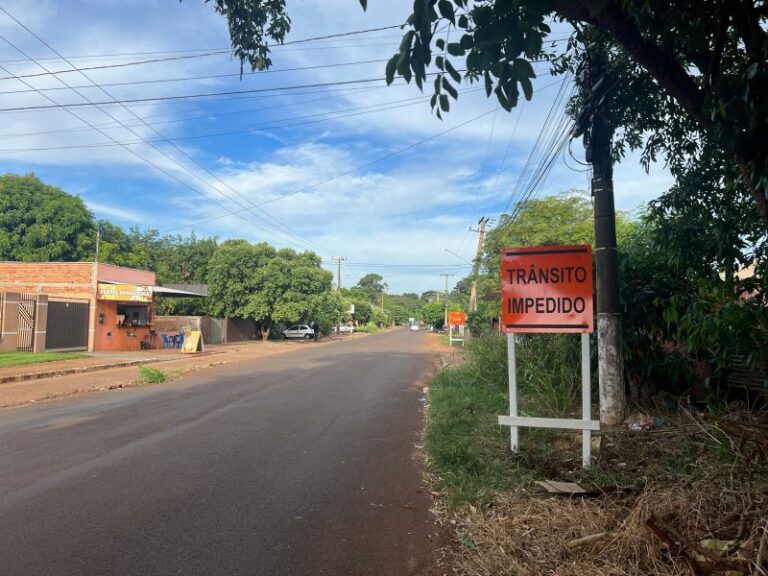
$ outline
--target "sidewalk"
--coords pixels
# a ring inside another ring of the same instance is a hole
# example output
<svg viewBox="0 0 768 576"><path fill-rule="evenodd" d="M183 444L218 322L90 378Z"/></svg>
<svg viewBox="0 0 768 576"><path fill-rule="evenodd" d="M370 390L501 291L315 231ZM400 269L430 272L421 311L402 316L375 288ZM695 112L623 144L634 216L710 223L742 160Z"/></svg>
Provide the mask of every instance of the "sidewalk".
<svg viewBox="0 0 768 576"><path fill-rule="evenodd" d="M220 366L297 350L304 346L314 346L331 344L358 337L354 336L326 337L319 343L308 341L251 341L225 345L211 345L205 347L205 352L194 354L184 354L179 350L168 350L162 349L137 352L113 353L90 353L88 358L59 361L0 369L0 408L66 396L79 393L130 387L139 385L139 365L161 369L172 380L180 377L187 372L204 370Z"/></svg>

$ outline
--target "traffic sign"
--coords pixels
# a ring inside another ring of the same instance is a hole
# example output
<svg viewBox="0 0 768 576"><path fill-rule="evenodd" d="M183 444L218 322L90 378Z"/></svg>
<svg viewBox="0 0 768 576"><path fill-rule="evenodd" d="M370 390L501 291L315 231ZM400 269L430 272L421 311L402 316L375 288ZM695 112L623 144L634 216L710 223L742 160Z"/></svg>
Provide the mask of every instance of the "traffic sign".
<svg viewBox="0 0 768 576"><path fill-rule="evenodd" d="M466 313L462 311L448 311L448 324L452 326L455 325L466 325Z"/></svg>
<svg viewBox="0 0 768 576"><path fill-rule="evenodd" d="M592 249L590 245L571 245L567 246L544 246L503 249L501 264L502 306L502 331L509 333L551 333L555 332L578 333L593 333L593 294Z"/></svg>

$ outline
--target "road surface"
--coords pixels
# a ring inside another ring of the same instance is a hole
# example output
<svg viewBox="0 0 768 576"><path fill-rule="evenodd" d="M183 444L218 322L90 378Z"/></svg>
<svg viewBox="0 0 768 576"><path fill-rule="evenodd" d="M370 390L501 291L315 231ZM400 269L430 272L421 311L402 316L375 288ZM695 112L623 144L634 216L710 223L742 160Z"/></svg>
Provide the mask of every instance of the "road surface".
<svg viewBox="0 0 768 576"><path fill-rule="evenodd" d="M423 335L402 330L326 345L296 342L296 351L211 372L164 385L100 393L0 411L0 573L11 576L164 575L431 575L435 530L428 508L430 504L414 454L421 426L421 379L429 374L430 358Z"/></svg>

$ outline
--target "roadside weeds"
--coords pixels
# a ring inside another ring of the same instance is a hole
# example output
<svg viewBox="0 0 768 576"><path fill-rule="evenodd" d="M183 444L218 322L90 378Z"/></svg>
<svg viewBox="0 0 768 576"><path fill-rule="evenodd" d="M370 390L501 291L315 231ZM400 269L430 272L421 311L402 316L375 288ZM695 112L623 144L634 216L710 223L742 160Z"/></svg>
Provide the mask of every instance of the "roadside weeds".
<svg viewBox="0 0 768 576"><path fill-rule="evenodd" d="M650 431L606 430L597 435L594 465L584 471L580 465L580 437L574 433L522 430L522 449L515 455L508 450L509 430L496 425L496 416L508 410L506 394L467 374L474 359L468 358L465 365L441 370L430 383L424 436L426 475L438 521L452 531L450 553L455 573L467 576L515 575L522 576L545 574L584 576L595 574L659 575L700 574L727 576L768 574L768 415L731 408L719 414L662 413L664 424ZM544 479L575 483L584 488L585 495L553 495L544 493L533 482Z"/></svg>

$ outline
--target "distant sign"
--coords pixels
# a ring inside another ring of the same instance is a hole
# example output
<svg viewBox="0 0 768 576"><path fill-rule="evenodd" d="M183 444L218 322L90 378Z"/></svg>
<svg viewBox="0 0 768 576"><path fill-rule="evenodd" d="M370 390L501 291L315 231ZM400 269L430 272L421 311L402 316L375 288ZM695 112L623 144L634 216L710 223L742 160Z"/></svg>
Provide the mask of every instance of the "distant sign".
<svg viewBox="0 0 768 576"><path fill-rule="evenodd" d="M452 326L455 325L466 325L466 313L461 311L448 311L448 324Z"/></svg>
<svg viewBox="0 0 768 576"><path fill-rule="evenodd" d="M191 353L202 352L204 349L203 341L201 331L190 331L186 332L182 350L183 353Z"/></svg>
<svg viewBox="0 0 768 576"><path fill-rule="evenodd" d="M151 302L153 295L153 287L149 285L119 284L98 283L97 288L97 300L141 302Z"/></svg>
<svg viewBox="0 0 768 576"><path fill-rule="evenodd" d="M583 333L593 331L593 295L592 250L590 245L575 245L571 246L547 246L503 249L502 254L501 276L502 292L502 330L509 333L522 332L550 333L555 332Z"/></svg>

